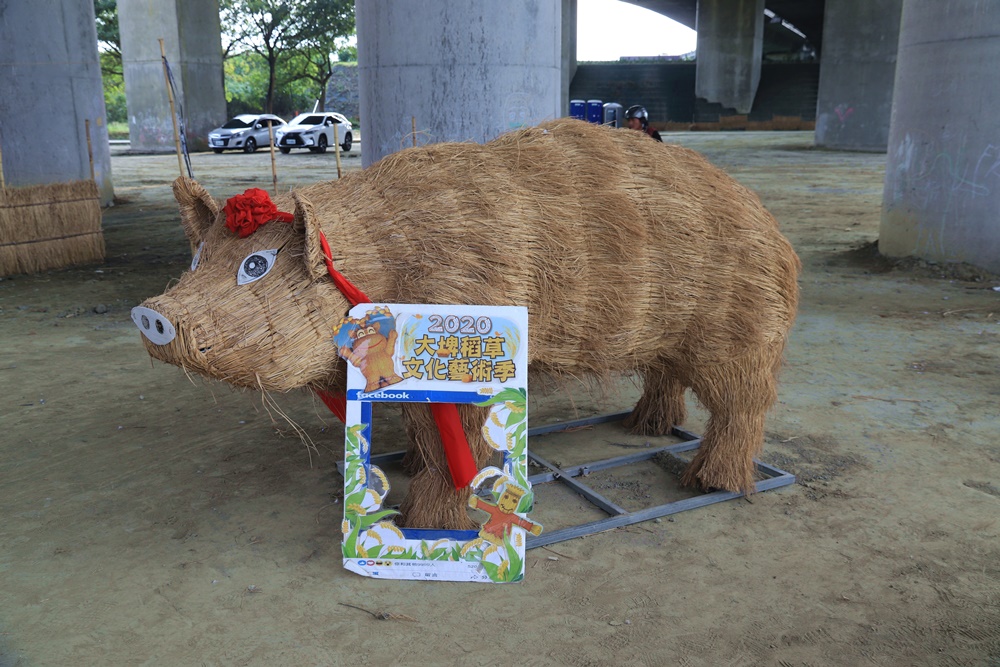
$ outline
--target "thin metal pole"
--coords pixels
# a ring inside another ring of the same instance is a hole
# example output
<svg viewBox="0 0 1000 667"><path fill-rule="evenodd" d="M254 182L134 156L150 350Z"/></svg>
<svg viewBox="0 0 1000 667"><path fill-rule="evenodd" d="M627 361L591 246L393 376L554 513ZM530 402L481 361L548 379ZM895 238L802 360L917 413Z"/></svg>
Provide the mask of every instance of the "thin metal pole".
<svg viewBox="0 0 1000 667"><path fill-rule="evenodd" d="M415 148L417 146L416 127L415 120L415 116L411 116L412 139L412 143Z"/></svg>
<svg viewBox="0 0 1000 667"><path fill-rule="evenodd" d="M184 171L177 119L175 109L175 104L172 90L170 84L169 74L167 68L164 46L164 40L159 38L159 45L161 53L161 58L167 90L169 105L173 127L176 150L180 175L184 177Z"/></svg>

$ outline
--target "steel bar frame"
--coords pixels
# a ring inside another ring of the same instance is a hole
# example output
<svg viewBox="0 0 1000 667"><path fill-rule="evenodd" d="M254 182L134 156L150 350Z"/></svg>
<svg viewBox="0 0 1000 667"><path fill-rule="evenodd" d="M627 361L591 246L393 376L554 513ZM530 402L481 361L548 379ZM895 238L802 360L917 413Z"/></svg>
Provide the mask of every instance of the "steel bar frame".
<svg viewBox="0 0 1000 667"><path fill-rule="evenodd" d="M744 494L720 490L681 500L633 511L625 510L607 499L590 487L576 479L594 472L648 460L661 453L677 453L698 449L702 439L688 431L674 426L670 434L685 440L679 443L591 463L560 467L529 451L528 459L548 470L528 477L532 485L558 481L567 485L594 505L610 515L606 518L529 537L526 542L526 550L536 548L713 504L738 498ZM756 470L765 478L756 482L755 491L761 492L793 484L796 478L790 473L756 460ZM555 424L528 430L529 437L583 426L622 420L631 412L622 412Z"/></svg>
<svg viewBox="0 0 1000 667"><path fill-rule="evenodd" d="M595 472L649 460L662 453L673 454L697 449L701 443L700 436L675 426L670 435L681 438L682 442L637 453L583 464L561 467L532 452L529 447L528 459L546 470L528 478L532 485L556 482L564 484L598 508L610 515L606 518L528 537L526 543L528 550L560 542L739 498L744 494L720 490L681 500L633 511L621 507L578 479ZM528 437L597 424L623 420L631 412L620 412L564 422L528 429ZM794 484L795 475L755 459L756 470L764 478L756 482L755 492L762 492ZM371 463L378 465L396 461L403 457L403 451L371 456Z"/></svg>

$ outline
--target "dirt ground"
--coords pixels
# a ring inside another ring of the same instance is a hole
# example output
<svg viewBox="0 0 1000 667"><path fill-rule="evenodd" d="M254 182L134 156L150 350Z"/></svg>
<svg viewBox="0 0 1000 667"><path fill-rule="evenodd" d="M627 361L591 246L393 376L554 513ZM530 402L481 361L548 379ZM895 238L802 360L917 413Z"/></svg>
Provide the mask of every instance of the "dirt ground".
<svg viewBox="0 0 1000 667"><path fill-rule="evenodd" d="M0 482L0 665L490 665L657 666L1000 665L1000 453L996 415L1000 392L1000 279L961 267L881 260L871 245L877 238L885 155L815 150L811 133L668 134L664 139L696 148L761 194L803 259L802 300L762 458L799 476L794 486L528 551L525 582L506 586L371 580L344 571L340 562L341 479L335 467L344 439L335 419L304 392L277 397L282 409L314 439L319 450L310 453L283 418L264 409L259 396L198 379L149 359L129 318L129 308L163 289L191 263L168 185L178 172L176 157L114 154L112 168L119 204L105 211L105 263L0 280ZM194 154L194 174L218 199L270 183L270 155ZM617 456L648 445L611 425L533 440L530 448L565 463ZM593 484L633 510L676 492L668 466L652 463L595 476ZM631 407L637 391L625 384L620 393L599 400L583 392L532 400L532 425ZM535 518L552 529L597 516L578 496L540 486ZM298 152L276 157L282 187L336 177L334 156ZM380 418L386 449L397 449L392 410ZM699 433L706 415L694 406L688 428ZM361 168L356 152L343 166Z"/></svg>

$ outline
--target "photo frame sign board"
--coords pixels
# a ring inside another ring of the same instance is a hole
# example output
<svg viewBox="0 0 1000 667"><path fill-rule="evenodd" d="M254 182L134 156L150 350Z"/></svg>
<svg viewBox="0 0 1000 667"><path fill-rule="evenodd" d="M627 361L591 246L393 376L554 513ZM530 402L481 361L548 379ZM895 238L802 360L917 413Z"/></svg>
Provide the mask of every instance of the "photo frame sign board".
<svg viewBox="0 0 1000 667"><path fill-rule="evenodd" d="M523 579L526 533L539 534L542 526L526 518L534 500L527 474L527 309L522 307L431 305L369 303L356 306L334 327L334 344L348 363L344 479L343 562L345 569L370 578L507 583ZM473 491L468 505L482 511L483 523L478 531L401 528L392 523L397 510L382 505L390 488L385 473L371 462L372 405L380 402L469 403L490 409L482 431L488 444L500 453L501 464L480 469L469 484Z"/></svg>

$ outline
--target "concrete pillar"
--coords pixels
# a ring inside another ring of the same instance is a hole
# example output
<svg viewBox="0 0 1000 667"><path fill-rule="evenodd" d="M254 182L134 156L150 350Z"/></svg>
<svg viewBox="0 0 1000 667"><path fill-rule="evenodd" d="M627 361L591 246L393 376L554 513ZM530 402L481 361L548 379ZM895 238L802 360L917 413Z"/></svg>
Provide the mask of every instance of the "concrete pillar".
<svg viewBox="0 0 1000 667"><path fill-rule="evenodd" d="M506 0L502 2L469 2L465 0L426 0L418 4L409 0L356 0L363 165L367 166L386 155L413 145L412 124L415 119L417 144L447 141L487 141L507 131L564 115L562 107L562 71L561 2L554 0Z"/></svg>
<svg viewBox="0 0 1000 667"><path fill-rule="evenodd" d="M1000 2L927 2L923 0L904 0L900 33L879 242L879 251L890 256L916 256L937 261L964 261L1000 274L1000 113L1000 90L997 86L997 64L1000 60Z"/></svg>
<svg viewBox="0 0 1000 667"><path fill-rule="evenodd" d="M817 146L849 150L885 151L888 143L900 19L903 0L827 0L825 6L823 36L816 120L815 141Z"/></svg>
<svg viewBox="0 0 1000 667"><path fill-rule="evenodd" d="M562 0L562 54L561 109L560 116L569 116L569 89L577 69L577 0Z"/></svg>
<svg viewBox="0 0 1000 667"><path fill-rule="evenodd" d="M110 158L101 75L97 46L96 24L92 0L58 0L43 13L35 3L22 2L0 3L0 149L4 181L8 187L37 185L91 178L86 128L88 119L95 177L103 206L113 201Z"/></svg>
<svg viewBox="0 0 1000 667"><path fill-rule="evenodd" d="M225 122L226 114L218 0L118 0L118 9L131 148L138 151L171 152L175 150L174 132L158 39L163 38L166 56L173 73L176 91L175 103L182 107L186 117L185 137L190 151L207 150L207 132Z"/></svg>
<svg viewBox="0 0 1000 667"><path fill-rule="evenodd" d="M696 96L713 103L718 103L744 114L751 110L759 83L762 57L765 0L698 0L696 24L697 35L696 58Z"/></svg>

